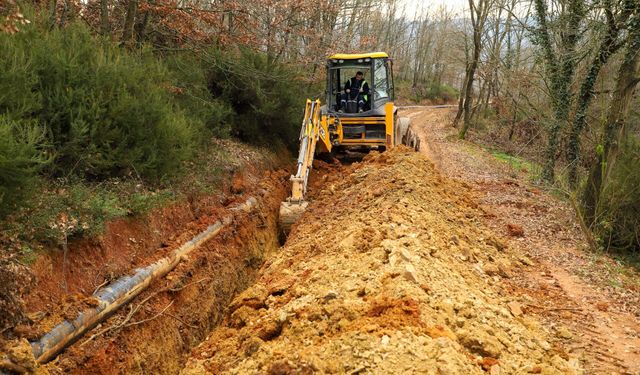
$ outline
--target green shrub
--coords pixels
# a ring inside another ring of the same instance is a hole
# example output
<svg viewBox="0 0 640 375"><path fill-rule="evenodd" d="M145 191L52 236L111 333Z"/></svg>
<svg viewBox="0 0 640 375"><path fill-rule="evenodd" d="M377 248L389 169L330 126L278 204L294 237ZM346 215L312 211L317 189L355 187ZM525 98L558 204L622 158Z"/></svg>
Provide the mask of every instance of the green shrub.
<svg viewBox="0 0 640 375"><path fill-rule="evenodd" d="M198 157L207 151L212 136L235 135L246 141L257 143L282 142L297 146L297 135L305 98L303 93L305 85L297 80L295 72L280 64L269 63L263 54L249 51L233 52L215 50L203 54L183 51L164 54L145 48L131 51L94 35L83 22L70 22L63 28L50 29L45 20L29 14L34 22L13 35L0 33L0 215L12 214L1 222L0 240L13 240L60 243L73 236L99 234L107 220L144 211L189 190L180 185L177 176L189 181L192 174L208 176L195 181L210 187L216 182L225 163L216 159L209 165L201 165ZM39 191L28 199L24 199L29 191ZM188 188L202 189L197 182Z"/></svg>
<svg viewBox="0 0 640 375"><path fill-rule="evenodd" d="M435 84L431 84L428 89L426 96L429 99L440 99L446 102L450 102L455 100L459 96L459 92L457 89L445 84L439 85Z"/></svg>
<svg viewBox="0 0 640 375"><path fill-rule="evenodd" d="M118 47L95 40L83 25L74 25L64 30L48 33L43 37L40 48L34 48L36 64L39 68L39 90L45 99L40 119L49 129L51 140L58 153L56 161L56 175L71 172L75 174L101 178L133 172L154 179L174 172L180 167L180 162L189 158L195 149L195 143L201 123L189 117L172 102L172 96L167 87L172 82L169 73L146 49L136 53L126 53Z"/></svg>
<svg viewBox="0 0 640 375"><path fill-rule="evenodd" d="M429 100L439 102L448 103L456 100L459 94L458 90L448 85L444 84L440 85L432 82L427 84L423 83L419 83L415 86L409 81L402 81L400 80L396 82L396 96L402 99L408 99L416 103L420 103L424 100Z"/></svg>
<svg viewBox="0 0 640 375"><path fill-rule="evenodd" d="M611 172L611 176L604 189L599 204L599 213L595 231L603 247L615 249L622 251L640 253L640 139L631 136L621 147L619 156Z"/></svg>
<svg viewBox="0 0 640 375"><path fill-rule="evenodd" d="M42 130L29 124L23 124L10 120L4 115L0 115L0 216L3 216L20 205L22 201L30 190L37 172L48 160L41 143L44 137Z"/></svg>
<svg viewBox="0 0 640 375"><path fill-rule="evenodd" d="M43 131L36 126L30 118L40 107L40 95L33 88L37 81L37 76L32 66L29 51L16 44L9 34L0 33L0 216L4 216L9 211L15 208L22 200L31 187L36 171L47 161L40 143L44 140Z"/></svg>
<svg viewBox="0 0 640 375"><path fill-rule="evenodd" d="M19 40L17 36L13 36L0 32L0 114L15 120L32 117L41 107L41 94L34 89L38 81L38 77L34 67L30 49L25 48L24 41ZM21 35L22 38L31 38L33 33L26 35Z"/></svg>
<svg viewBox="0 0 640 375"><path fill-rule="evenodd" d="M37 22L14 36L2 35L0 43L11 47L0 51L0 61L14 61L25 68L8 74L10 79L2 83L2 92L11 92L16 96L0 95L0 106L10 118L39 122L47 131L46 139L56 153L49 170L54 177L74 175L98 178L131 174L136 174L156 180L164 175L174 173L179 169L181 162L189 158L195 151L204 127L203 120L196 116L191 116L177 104L171 91L173 77L165 66L148 50L128 52L110 43L95 38L83 23L73 23L63 29L49 30Z"/></svg>
<svg viewBox="0 0 640 375"><path fill-rule="evenodd" d="M192 117L202 120L206 127L214 136L227 137L231 134L231 124L233 117L233 110L230 104L220 98L214 98L209 90L207 72L210 68L205 64L205 60L190 52L180 52L164 56L163 60L172 74L174 83L172 90L175 103Z"/></svg>
<svg viewBox="0 0 640 375"><path fill-rule="evenodd" d="M307 97L306 92L309 85L297 78L297 72L282 64L269 62L265 54L242 48L237 54L213 50L208 53L206 64L210 67L208 78L210 93L230 104L234 113L231 129L232 134L244 141L254 143L263 143L282 142L293 149L297 147L299 128L305 101Z"/></svg>

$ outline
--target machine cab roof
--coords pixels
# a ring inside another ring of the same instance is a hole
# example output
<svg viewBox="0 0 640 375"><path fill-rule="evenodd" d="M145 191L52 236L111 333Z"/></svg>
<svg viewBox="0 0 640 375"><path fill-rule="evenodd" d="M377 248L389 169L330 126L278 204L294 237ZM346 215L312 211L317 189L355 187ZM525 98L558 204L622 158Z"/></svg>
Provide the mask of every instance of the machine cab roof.
<svg viewBox="0 0 640 375"><path fill-rule="evenodd" d="M329 59L333 59L354 60L368 58L388 58L389 56L384 52L371 52L373 53L355 54L335 54L329 57Z"/></svg>

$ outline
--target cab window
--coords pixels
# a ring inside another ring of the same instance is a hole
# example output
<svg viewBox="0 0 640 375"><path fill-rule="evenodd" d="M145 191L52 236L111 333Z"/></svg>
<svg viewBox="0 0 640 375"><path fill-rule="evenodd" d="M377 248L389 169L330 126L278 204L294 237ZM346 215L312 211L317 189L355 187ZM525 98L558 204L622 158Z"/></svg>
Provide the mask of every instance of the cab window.
<svg viewBox="0 0 640 375"><path fill-rule="evenodd" d="M383 99L389 98L389 84L386 63L381 59L376 59L374 65L374 78L373 82L374 86L373 90L374 96L374 100Z"/></svg>

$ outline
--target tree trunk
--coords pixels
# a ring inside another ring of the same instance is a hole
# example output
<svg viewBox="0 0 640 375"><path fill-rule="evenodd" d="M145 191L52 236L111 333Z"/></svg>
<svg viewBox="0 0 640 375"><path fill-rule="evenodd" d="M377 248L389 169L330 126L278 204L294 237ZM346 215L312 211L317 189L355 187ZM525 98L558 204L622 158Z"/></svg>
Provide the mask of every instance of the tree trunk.
<svg viewBox="0 0 640 375"><path fill-rule="evenodd" d="M482 80L482 84L480 85L480 89L478 94L477 97L477 104L472 108L471 119L472 122L477 121L480 117L481 110L484 104L483 98L486 96L488 81L486 78ZM478 79L478 82L480 82L480 79Z"/></svg>
<svg viewBox="0 0 640 375"><path fill-rule="evenodd" d="M463 126L459 133L459 138L464 139L471 123L471 112L473 101L473 85L475 73L478 66L482 45L482 32L489 8L488 0L479 0L477 6L474 4L474 0L469 0L469 4L471 9L471 19L473 27L473 55L467 73L465 88L463 111L464 111L464 119Z"/></svg>
<svg viewBox="0 0 640 375"><path fill-rule="evenodd" d="M558 149L560 131L567 127L572 95L570 89L578 59L576 55L576 46L581 33L580 26L585 14L585 5L583 0L571 0L564 11L568 20L565 28L561 34L560 47L560 59L556 54L552 45L550 33L547 21L547 4L545 0L536 0L534 4L539 25L534 34L537 43L541 46L547 69L546 73L551 87L552 104L554 111L554 117L548 132L548 141L545 153L545 160L542 174L542 178L548 182L553 182L555 178L555 166Z"/></svg>
<svg viewBox="0 0 640 375"><path fill-rule="evenodd" d="M51 3L51 9L49 17L49 27L50 29L54 29L57 24L57 0L52 0Z"/></svg>
<svg viewBox="0 0 640 375"><path fill-rule="evenodd" d="M599 52L592 62L588 73L580 88L576 112L569 136L569 141L567 151L567 158L569 163L568 178L569 185L572 189L576 189L578 178L578 166L580 158L580 136L586 124L587 111L594 95L594 89L599 73L608 60L616 51L619 47L617 41L619 33L619 29L610 8L612 4L605 2L610 7L605 10L609 26L607 33L601 43L599 48ZM616 21L621 22L625 22L630 13L623 12L623 15Z"/></svg>
<svg viewBox="0 0 640 375"><path fill-rule="evenodd" d="M459 138L464 139L468 130L470 126L471 118L471 108L473 100L473 87L474 77L478 62L476 58L476 53L474 48L474 57L469 68L467 72L467 77L465 85L465 91L464 96L463 109L464 117L463 126L459 133ZM477 55L479 59L479 49Z"/></svg>
<svg viewBox="0 0 640 375"><path fill-rule="evenodd" d="M455 119L454 119L453 123L453 127L457 127L457 126L459 122L462 117L464 109L464 102L466 90L466 84L467 80L465 79L462 86L460 91L460 95L458 101L458 108ZM465 77L466 79L466 75L465 73Z"/></svg>
<svg viewBox="0 0 640 375"><path fill-rule="evenodd" d="M59 27L62 28L65 26L69 11L69 7L68 0L63 0L63 7L60 17Z"/></svg>
<svg viewBox="0 0 640 375"><path fill-rule="evenodd" d="M453 122L453 127L457 127L459 123L462 118L464 110L464 102L466 95L466 90L468 78L469 74L468 73L470 66L470 61L471 59L469 50L470 50L468 38L466 32L464 37L465 67L465 74L463 78L458 101L458 109L455 118ZM471 10L472 15L474 10Z"/></svg>
<svg viewBox="0 0 640 375"><path fill-rule="evenodd" d="M143 19L135 25L135 28L136 40L138 44L142 44L144 40L147 26L148 26L150 17L151 17L150 13L147 9L144 13Z"/></svg>
<svg viewBox="0 0 640 375"><path fill-rule="evenodd" d="M127 6L126 14L121 41L122 44L126 45L131 41L133 37L134 27L136 15L138 4L138 0L129 0Z"/></svg>
<svg viewBox="0 0 640 375"><path fill-rule="evenodd" d="M108 10L108 0L100 0L100 18L101 34L104 36L108 36L110 33L110 26Z"/></svg>
<svg viewBox="0 0 640 375"><path fill-rule="evenodd" d="M584 198L585 217L591 225L596 221L599 208L599 202L605 186L609 179L617 158L621 141L626 137L626 131L625 120L628 115L635 90L637 85L640 81L640 32L640 5L634 5L635 13L631 18L629 24L626 50L623 62L619 69L615 89L603 131L603 139L602 146L598 151L598 161L591 167Z"/></svg>

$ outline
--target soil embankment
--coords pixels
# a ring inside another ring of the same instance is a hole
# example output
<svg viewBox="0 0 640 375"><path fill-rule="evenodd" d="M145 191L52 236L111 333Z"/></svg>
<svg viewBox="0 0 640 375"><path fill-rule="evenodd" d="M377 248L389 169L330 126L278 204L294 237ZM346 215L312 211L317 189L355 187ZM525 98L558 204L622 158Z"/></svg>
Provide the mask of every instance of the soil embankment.
<svg viewBox="0 0 640 375"><path fill-rule="evenodd" d="M500 280L528 261L505 250L504 243L482 224L483 212L470 197L468 186L442 177L423 154L399 148L383 154L374 153L338 174L328 174L308 211L294 229L282 250L267 261L257 282L232 302L224 322L194 351L182 374L255 373L285 374L302 373L417 373L478 374L488 371L515 374L530 373L567 374L580 372L578 360L567 356L563 349L549 344L549 335L536 320L524 315L515 298L500 292Z"/></svg>
<svg viewBox="0 0 640 375"><path fill-rule="evenodd" d="M254 281L257 270L267 257L279 247L277 232L277 211L287 192L285 188L290 173L283 170L273 171L263 165L249 165L252 155L247 155L247 165L235 166L237 172L219 192L193 200L183 201L155 210L145 218L122 219L109 223L106 233L100 238L71 243L64 272L60 272L63 258L55 253L42 256L33 267L38 284L27 297L29 312L35 324L20 328L27 339L34 340L65 319L74 319L79 312L95 305L91 295L94 290L123 275L130 274L134 268L145 266L163 257L221 218L233 215L235 219L214 238L196 250L174 270L110 318L88 333L42 369L52 374L177 373L183 366L186 354L220 321L231 299ZM249 197L257 198L258 206L252 213L230 212L231 208L245 201Z"/></svg>

